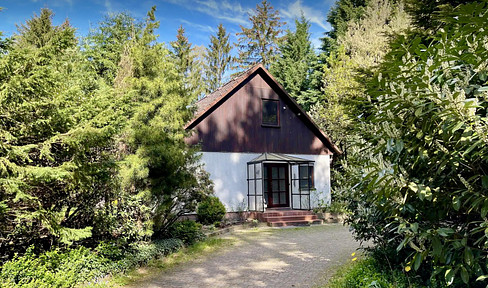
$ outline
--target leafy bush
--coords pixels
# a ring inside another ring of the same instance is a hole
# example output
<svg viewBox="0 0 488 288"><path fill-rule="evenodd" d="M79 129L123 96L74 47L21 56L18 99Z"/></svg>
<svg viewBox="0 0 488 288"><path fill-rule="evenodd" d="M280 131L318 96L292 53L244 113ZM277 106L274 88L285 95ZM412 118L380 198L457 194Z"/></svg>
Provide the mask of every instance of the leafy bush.
<svg viewBox="0 0 488 288"><path fill-rule="evenodd" d="M202 201L198 206L197 212L198 220L201 223L205 225L213 224L214 222L221 221L225 215L226 211L225 207L222 203L217 197L213 196L209 196Z"/></svg>
<svg viewBox="0 0 488 288"><path fill-rule="evenodd" d="M392 270L386 263L371 257L364 258L341 268L331 280L328 285L328 288L388 288L392 287L399 288L416 288L429 287L433 288L444 287L436 283L422 283L420 277L409 277L408 272L404 272L400 270Z"/></svg>
<svg viewBox="0 0 488 288"><path fill-rule="evenodd" d="M82 247L75 249L71 249L63 252L58 249L46 252L40 255L36 255L31 246L23 256L19 257L15 256L12 260L5 263L2 267L0 274L0 287L72 287L79 283L85 282L102 277L108 273L108 260L93 253L87 248Z"/></svg>
<svg viewBox="0 0 488 288"><path fill-rule="evenodd" d="M464 286L485 287L488 276L488 235L487 231L488 199L488 120L487 115L488 101L488 51L487 47L488 29L488 2L463 4L455 8L444 7L437 16L443 28L424 34L418 31L398 38L392 45L392 51L387 55L376 76L368 85L370 112L368 123L375 128L369 136L370 148L377 157L358 164L362 167L360 184L350 196L350 211L355 211L348 220L360 240L373 240L376 244L397 251L390 257L402 260L404 265L419 273L424 269L430 270L430 277L440 277L448 286L464 281Z"/></svg>
<svg viewBox="0 0 488 288"><path fill-rule="evenodd" d="M30 247L24 255L20 257L16 256L1 267L0 274L0 287L24 288L45 287L71 287L88 282L94 283L106 275L126 271L131 268L146 264L149 260L167 255L180 249L184 243L178 239L165 239L147 243L135 243L124 249L109 242L103 242L93 251L84 247L63 251L57 249L37 255L33 252L34 248Z"/></svg>
<svg viewBox="0 0 488 288"><path fill-rule="evenodd" d="M205 236L202 231L202 225L191 220L185 220L179 221L174 223L169 229L169 235L174 238L182 240L186 245L190 245L196 242L205 238Z"/></svg>

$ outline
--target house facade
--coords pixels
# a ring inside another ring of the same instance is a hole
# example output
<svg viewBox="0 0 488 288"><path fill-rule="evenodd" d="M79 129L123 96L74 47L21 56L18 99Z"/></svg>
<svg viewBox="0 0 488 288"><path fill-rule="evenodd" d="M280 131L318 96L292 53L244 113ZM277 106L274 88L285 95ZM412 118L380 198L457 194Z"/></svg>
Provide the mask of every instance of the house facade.
<svg viewBox="0 0 488 288"><path fill-rule="evenodd" d="M309 210L320 204L330 203L330 166L333 156L342 153L287 93L262 65L257 65L232 80L196 103L197 111L194 118L185 127L193 133L185 140L190 145L200 145L204 165L215 185L215 193L225 205L228 211L246 210L253 211L264 211L271 208L288 208Z"/></svg>

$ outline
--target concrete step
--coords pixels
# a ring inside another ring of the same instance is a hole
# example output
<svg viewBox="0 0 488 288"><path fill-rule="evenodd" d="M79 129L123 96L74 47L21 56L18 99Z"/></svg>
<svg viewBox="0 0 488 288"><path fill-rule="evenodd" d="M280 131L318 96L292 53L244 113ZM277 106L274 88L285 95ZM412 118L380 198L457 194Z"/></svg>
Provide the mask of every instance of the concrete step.
<svg viewBox="0 0 488 288"><path fill-rule="evenodd" d="M314 215L314 213L310 211L298 210L275 210L277 211L270 210L272 211L267 211L263 213L262 214L263 218L265 217L282 216L301 215Z"/></svg>
<svg viewBox="0 0 488 288"><path fill-rule="evenodd" d="M324 222L320 219L315 219L317 220L299 220L285 221L267 222L268 226L273 227L278 227L297 226L306 226L322 224Z"/></svg>
<svg viewBox="0 0 488 288"><path fill-rule="evenodd" d="M307 221L314 220L318 219L317 215L288 215L284 216L272 216L263 218L264 221L267 222L288 221L300 221L305 220Z"/></svg>

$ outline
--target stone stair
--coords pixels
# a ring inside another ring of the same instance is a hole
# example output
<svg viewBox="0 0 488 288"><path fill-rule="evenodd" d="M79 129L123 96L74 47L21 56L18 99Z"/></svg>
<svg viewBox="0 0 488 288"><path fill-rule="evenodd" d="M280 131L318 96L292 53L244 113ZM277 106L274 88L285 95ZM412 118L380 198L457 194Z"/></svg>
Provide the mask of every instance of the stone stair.
<svg viewBox="0 0 488 288"><path fill-rule="evenodd" d="M270 209L258 215L258 220L262 222L266 222L268 226L275 227L298 226L308 226L314 224L322 224L324 220L318 219L316 214L311 211L297 210L285 209L287 210L278 210Z"/></svg>

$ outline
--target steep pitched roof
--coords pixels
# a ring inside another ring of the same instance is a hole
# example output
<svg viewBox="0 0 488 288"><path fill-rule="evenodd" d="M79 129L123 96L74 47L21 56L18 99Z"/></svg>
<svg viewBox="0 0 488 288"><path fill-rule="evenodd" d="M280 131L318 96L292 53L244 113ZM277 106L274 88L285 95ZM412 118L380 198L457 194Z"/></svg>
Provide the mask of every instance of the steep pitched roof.
<svg viewBox="0 0 488 288"><path fill-rule="evenodd" d="M272 76L262 64L257 64L241 74L235 77L216 90L195 103L197 109L194 117L184 128L188 130L194 127L225 101L227 96L239 89L241 84L256 73L263 72L278 88L282 92L282 96L304 116L304 120L324 144L337 154L342 154L342 151L332 142L328 136L324 134L308 115L301 107Z"/></svg>

